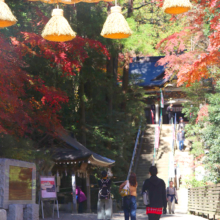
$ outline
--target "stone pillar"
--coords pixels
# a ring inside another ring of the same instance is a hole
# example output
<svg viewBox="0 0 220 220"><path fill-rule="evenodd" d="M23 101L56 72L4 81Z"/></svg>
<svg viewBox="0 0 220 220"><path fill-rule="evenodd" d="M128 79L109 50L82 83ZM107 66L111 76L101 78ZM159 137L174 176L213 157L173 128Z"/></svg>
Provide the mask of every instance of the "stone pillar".
<svg viewBox="0 0 220 220"><path fill-rule="evenodd" d="M24 209L24 216L23 220L39 220L39 205L37 204L28 204Z"/></svg>
<svg viewBox="0 0 220 220"><path fill-rule="evenodd" d="M159 122L159 104L155 104L155 123L158 124Z"/></svg>
<svg viewBox="0 0 220 220"><path fill-rule="evenodd" d="M17 204L10 204L9 206L7 220L23 220L23 205Z"/></svg>
<svg viewBox="0 0 220 220"><path fill-rule="evenodd" d="M91 211L91 199L90 184L90 176L88 172L86 172L86 181L87 195L87 213L90 213Z"/></svg>
<svg viewBox="0 0 220 220"><path fill-rule="evenodd" d="M77 213L77 208L76 193L76 181L75 174L73 171L72 176L72 189L73 203L73 213Z"/></svg>
<svg viewBox="0 0 220 220"><path fill-rule="evenodd" d="M6 210L2 209L0 209L0 220L7 220L7 217Z"/></svg>

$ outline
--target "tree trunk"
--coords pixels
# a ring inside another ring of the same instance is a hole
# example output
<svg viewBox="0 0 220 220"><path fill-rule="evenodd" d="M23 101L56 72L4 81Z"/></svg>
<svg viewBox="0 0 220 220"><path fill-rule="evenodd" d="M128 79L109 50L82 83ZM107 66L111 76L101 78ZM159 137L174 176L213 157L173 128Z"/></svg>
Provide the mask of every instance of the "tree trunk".
<svg viewBox="0 0 220 220"><path fill-rule="evenodd" d="M133 10L133 0L128 0L128 15L126 16L131 17L132 16Z"/></svg>
<svg viewBox="0 0 220 220"><path fill-rule="evenodd" d="M123 70L123 74L122 89L123 93L126 94L128 89L129 81L129 67L130 59L128 51L126 54L125 52L125 62ZM122 108L125 112L126 110L126 98L122 103Z"/></svg>
<svg viewBox="0 0 220 220"><path fill-rule="evenodd" d="M81 142L85 147L86 145L86 135L85 120L85 109L84 94L84 83L82 79L81 78L80 85L80 122L81 138Z"/></svg>

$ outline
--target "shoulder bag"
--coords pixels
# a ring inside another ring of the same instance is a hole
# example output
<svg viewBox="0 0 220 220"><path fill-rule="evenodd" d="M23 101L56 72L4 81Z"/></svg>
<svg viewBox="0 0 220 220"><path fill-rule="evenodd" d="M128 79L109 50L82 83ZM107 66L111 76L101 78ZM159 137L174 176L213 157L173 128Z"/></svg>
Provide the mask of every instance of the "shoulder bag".
<svg viewBox="0 0 220 220"><path fill-rule="evenodd" d="M146 206L150 204L149 196L149 192L147 189L145 192L144 190L142 197L143 195L143 202L145 206L146 204Z"/></svg>
<svg viewBox="0 0 220 220"><path fill-rule="evenodd" d="M120 192L119 192L122 197L124 197L130 195L129 185L129 181L127 181L127 182Z"/></svg>

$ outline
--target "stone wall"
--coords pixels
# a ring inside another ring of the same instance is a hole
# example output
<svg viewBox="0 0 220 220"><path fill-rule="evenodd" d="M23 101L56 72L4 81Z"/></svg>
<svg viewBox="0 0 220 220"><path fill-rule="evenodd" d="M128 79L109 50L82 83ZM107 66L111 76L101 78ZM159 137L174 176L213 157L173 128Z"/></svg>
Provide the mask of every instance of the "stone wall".
<svg viewBox="0 0 220 220"><path fill-rule="evenodd" d="M6 210L2 209L0 209L0 220L7 220L7 215Z"/></svg>

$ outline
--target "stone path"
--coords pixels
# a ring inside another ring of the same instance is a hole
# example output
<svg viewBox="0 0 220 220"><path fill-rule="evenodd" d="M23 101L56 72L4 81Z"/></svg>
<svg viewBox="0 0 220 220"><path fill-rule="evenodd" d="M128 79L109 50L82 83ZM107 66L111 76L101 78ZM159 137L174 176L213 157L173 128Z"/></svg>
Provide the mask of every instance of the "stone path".
<svg viewBox="0 0 220 220"><path fill-rule="evenodd" d="M55 218L45 218L45 220L97 220L97 215L95 214L74 214L60 213L60 218L58 219L55 215ZM204 218L192 215L180 214L176 213L178 214L172 215L168 215L170 214L164 215L160 218L162 219L167 220L204 220ZM137 220L146 220L147 218L146 213L145 215L145 210L137 210ZM124 215L121 211L120 213L115 213L113 216L112 220L124 220Z"/></svg>

